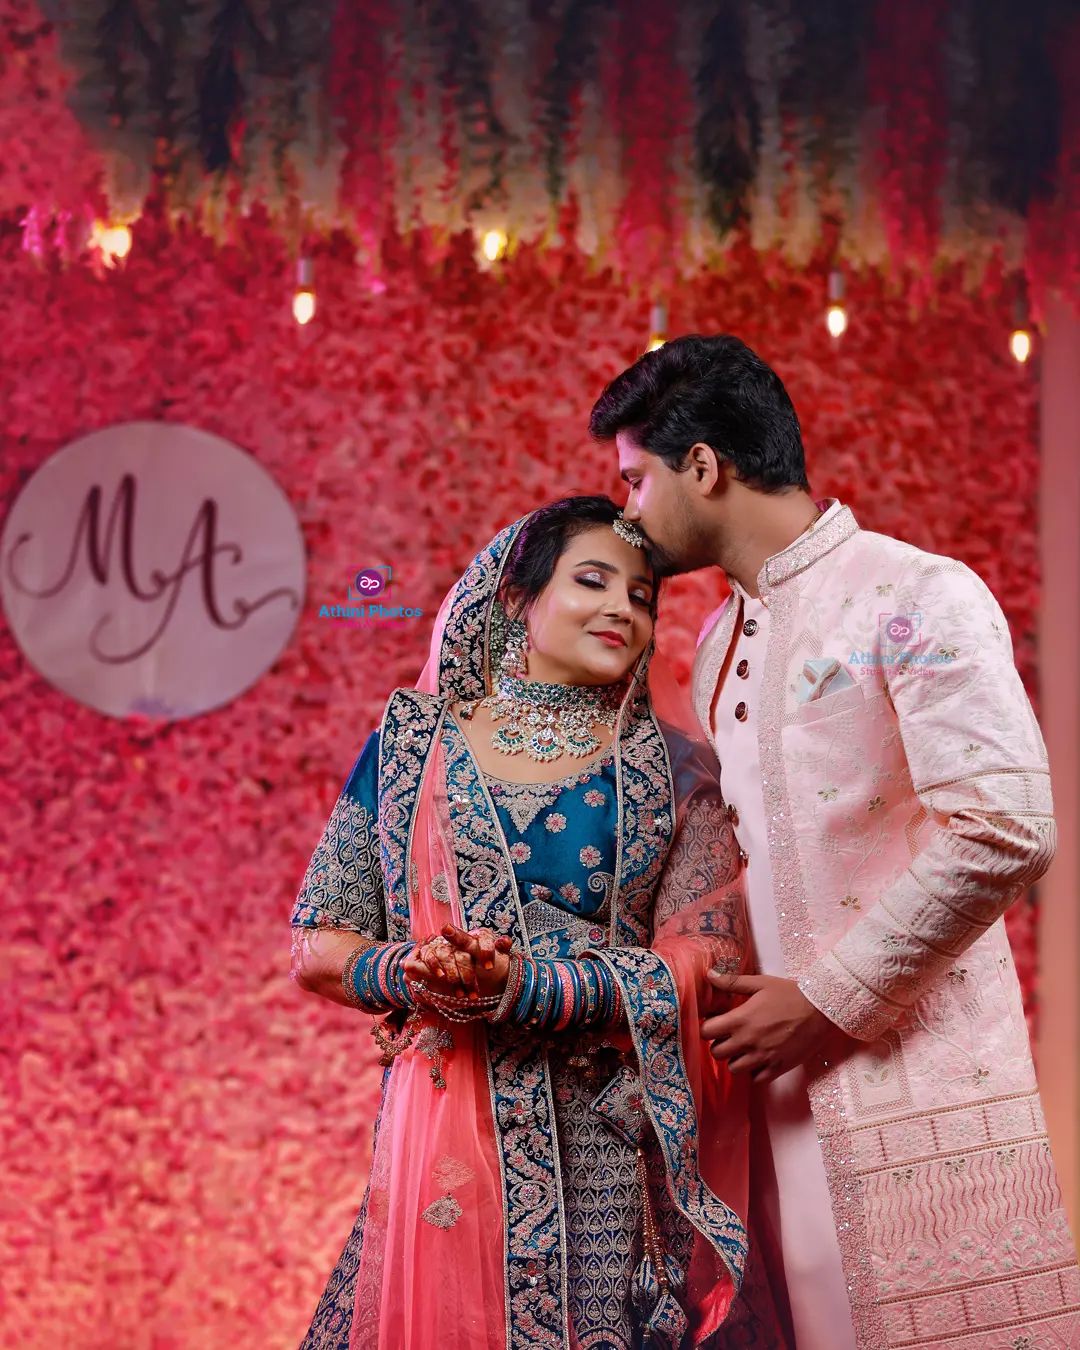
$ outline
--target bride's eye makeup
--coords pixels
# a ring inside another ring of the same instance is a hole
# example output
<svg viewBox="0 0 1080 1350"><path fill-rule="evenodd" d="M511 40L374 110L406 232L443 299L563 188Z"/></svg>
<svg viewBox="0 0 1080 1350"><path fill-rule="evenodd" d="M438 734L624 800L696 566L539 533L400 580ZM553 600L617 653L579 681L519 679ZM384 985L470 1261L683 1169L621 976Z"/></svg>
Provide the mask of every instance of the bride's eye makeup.
<svg viewBox="0 0 1080 1350"><path fill-rule="evenodd" d="M590 573L574 577L577 582L592 589L606 589L606 584L602 576L596 573ZM638 591L630 592L631 600L647 609L651 606L651 599L649 594Z"/></svg>

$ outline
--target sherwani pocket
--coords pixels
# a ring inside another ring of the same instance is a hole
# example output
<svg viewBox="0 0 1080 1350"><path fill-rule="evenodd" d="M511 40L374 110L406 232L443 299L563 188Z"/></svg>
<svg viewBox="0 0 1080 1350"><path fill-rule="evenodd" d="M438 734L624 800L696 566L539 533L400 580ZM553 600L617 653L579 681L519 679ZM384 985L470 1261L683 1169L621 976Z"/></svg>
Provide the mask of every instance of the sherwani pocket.
<svg viewBox="0 0 1080 1350"><path fill-rule="evenodd" d="M866 690L860 682L831 692L823 692L819 698L798 704L793 721L800 724L826 718L842 712L848 712L858 708L867 701Z"/></svg>

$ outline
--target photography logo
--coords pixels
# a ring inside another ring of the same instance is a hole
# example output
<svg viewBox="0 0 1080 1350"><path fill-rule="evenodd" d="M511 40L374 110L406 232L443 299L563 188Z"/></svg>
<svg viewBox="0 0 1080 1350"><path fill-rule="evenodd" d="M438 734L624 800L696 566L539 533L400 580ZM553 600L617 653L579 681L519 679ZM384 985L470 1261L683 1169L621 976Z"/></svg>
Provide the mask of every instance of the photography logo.
<svg viewBox="0 0 1080 1350"><path fill-rule="evenodd" d="M852 651L848 662L849 666L862 667L859 673L867 675L870 668L894 668L918 674L929 673L934 669L950 663L956 656L955 650L947 646L932 647L922 628L922 612L894 613L878 614L878 651Z"/></svg>
<svg viewBox="0 0 1080 1350"><path fill-rule="evenodd" d="M422 609L401 605L393 606L383 603L389 591L392 579L391 565L374 565L361 568L352 574L346 588L346 603L322 604L318 616L340 622L366 625L382 621L396 621L423 617Z"/></svg>
<svg viewBox="0 0 1080 1350"><path fill-rule="evenodd" d="M883 648L904 650L918 644L921 638L922 615L918 613L911 614L879 614L879 633Z"/></svg>
<svg viewBox="0 0 1080 1350"><path fill-rule="evenodd" d="M363 600L372 600L385 593L389 587L392 576L392 568L388 565L364 568L357 572L348 594L350 599L355 588L356 598Z"/></svg>

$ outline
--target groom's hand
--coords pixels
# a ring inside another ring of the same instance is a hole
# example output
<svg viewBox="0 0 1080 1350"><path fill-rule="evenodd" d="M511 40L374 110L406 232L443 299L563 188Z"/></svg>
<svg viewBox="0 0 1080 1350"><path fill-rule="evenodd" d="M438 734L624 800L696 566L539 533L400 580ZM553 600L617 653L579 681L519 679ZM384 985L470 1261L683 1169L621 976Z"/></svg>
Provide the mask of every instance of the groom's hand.
<svg viewBox="0 0 1080 1350"><path fill-rule="evenodd" d="M701 1035L712 1042L711 1053L717 1060L726 1060L733 1073L750 1073L755 1082L769 1081L821 1053L836 1028L802 993L794 982L785 978L765 975L734 976L709 971L708 980L719 992L746 999L740 1005L727 1012L704 1019Z"/></svg>

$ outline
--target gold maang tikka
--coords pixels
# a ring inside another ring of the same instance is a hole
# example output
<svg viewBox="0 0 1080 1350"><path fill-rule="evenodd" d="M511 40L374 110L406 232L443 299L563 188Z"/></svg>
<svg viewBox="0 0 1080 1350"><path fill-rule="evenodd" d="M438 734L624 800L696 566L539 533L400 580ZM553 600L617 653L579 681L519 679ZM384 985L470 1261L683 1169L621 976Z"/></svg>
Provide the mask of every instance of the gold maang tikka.
<svg viewBox="0 0 1080 1350"><path fill-rule="evenodd" d="M618 517L612 523L612 528L618 536L633 547L645 549L646 541L633 524L625 520L623 513L619 512Z"/></svg>

